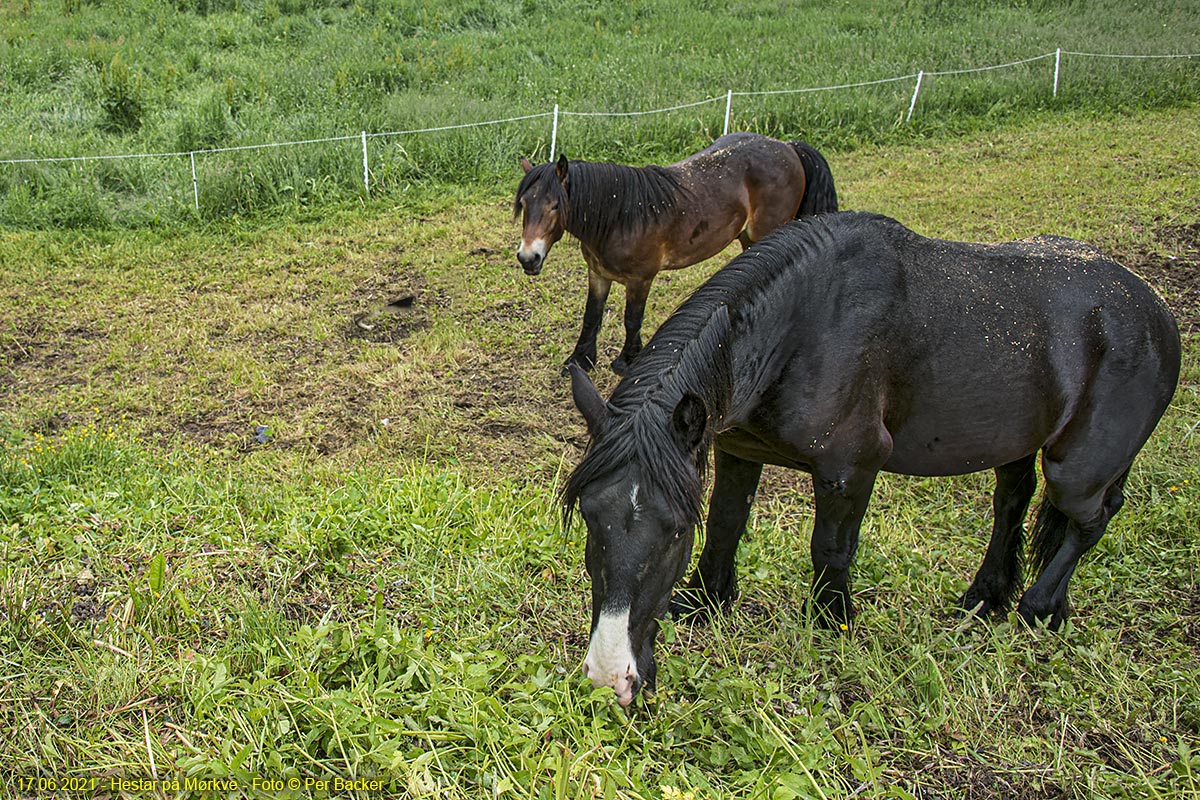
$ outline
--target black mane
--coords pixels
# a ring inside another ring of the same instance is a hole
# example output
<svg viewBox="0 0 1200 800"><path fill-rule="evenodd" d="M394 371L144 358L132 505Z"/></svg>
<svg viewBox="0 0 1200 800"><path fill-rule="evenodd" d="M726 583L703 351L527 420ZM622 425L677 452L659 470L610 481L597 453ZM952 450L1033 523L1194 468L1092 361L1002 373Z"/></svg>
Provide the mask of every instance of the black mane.
<svg viewBox="0 0 1200 800"><path fill-rule="evenodd" d="M678 528L692 528L699 522L702 503L703 479L714 421L720 419L726 405L722 390L728 387L729 362L723 341L729 332L729 309L723 306L696 308L693 313L672 315L673 331L660 331L635 362L635 367L612 395L609 420L567 480L562 492L564 523L577 506L581 489L597 478L634 464L640 469L639 482L659 489ZM703 443L694 459L677 440L671 422L673 411L686 393L702 399L709 421Z"/></svg>
<svg viewBox="0 0 1200 800"><path fill-rule="evenodd" d="M671 315L640 354L609 400L611 417L566 482L562 492L564 520L568 520L578 502L581 489L595 479L635 463L641 470L640 481L658 486L679 526L690 527L699 523L703 499L703 479L712 437L717 432L736 392L730 341L754 314L753 308L783 274L828 250L830 217L812 218L793 223L759 243L717 272ZM671 421L673 410L686 393L702 400L709 416L705 439L694 462L674 438Z"/></svg>
<svg viewBox="0 0 1200 800"><path fill-rule="evenodd" d="M520 199L530 187L542 181L552 197L566 213L566 229L583 241L600 241L615 234L637 234L654 218L671 211L677 206L682 189L677 179L661 166L633 167L617 164L580 161L569 161L566 191L556 175L556 165L552 162L542 163L526 173L518 187L514 210L520 212Z"/></svg>

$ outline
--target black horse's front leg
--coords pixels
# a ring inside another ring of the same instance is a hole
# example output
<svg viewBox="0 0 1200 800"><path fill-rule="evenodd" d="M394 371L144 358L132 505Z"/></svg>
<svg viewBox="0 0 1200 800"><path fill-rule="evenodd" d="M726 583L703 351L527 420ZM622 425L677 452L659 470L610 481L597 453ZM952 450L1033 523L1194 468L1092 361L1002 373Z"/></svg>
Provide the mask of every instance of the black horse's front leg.
<svg viewBox="0 0 1200 800"><path fill-rule="evenodd" d="M811 554L814 572L815 622L826 627L848 626L854 615L850 585L850 569L858 545L860 529L877 472L855 469L843 474L828 476L813 474L816 514L811 545Z"/></svg>
<svg viewBox="0 0 1200 800"><path fill-rule="evenodd" d="M599 275L589 268L588 292L580 336L571 355L564 364L561 374L568 375L570 364L576 364L586 371L590 371L596 363L598 333L600 329L611 284L610 280Z"/></svg>
<svg viewBox="0 0 1200 800"><path fill-rule="evenodd" d="M626 335L623 347L617 358L612 363L612 369L619 375L625 375L636 356L640 353L642 346L640 332L643 322L646 302L653 279L633 280L626 284L626 303L624 317L624 323Z"/></svg>
<svg viewBox="0 0 1200 800"><path fill-rule="evenodd" d="M715 453L714 481L705 533L705 544L696 570L687 587L675 596L671 611L676 618L728 607L737 597L735 554L744 532L764 466L760 463L745 460L718 449Z"/></svg>

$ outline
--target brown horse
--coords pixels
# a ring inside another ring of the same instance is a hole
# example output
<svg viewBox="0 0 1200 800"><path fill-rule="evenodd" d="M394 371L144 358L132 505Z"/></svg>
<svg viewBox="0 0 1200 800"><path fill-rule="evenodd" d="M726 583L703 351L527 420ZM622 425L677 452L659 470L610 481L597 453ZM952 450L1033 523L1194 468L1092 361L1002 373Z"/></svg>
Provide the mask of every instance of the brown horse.
<svg viewBox="0 0 1200 800"><path fill-rule="evenodd" d="M578 238L588 270L588 294L579 341L564 367L564 375L572 363L590 371L596 361L596 340L612 281L626 286L625 343L611 367L622 376L642 348L640 331L650 286L658 272L687 267L717 255L736 238L746 247L796 217L837 210L837 199L830 168L818 151L802 141L784 142L748 132L721 136L711 146L673 165L636 167L560 159L535 166L523 158L524 175L514 201L514 215L523 214L522 240L516 257L528 275L539 275L549 250L567 231Z"/></svg>

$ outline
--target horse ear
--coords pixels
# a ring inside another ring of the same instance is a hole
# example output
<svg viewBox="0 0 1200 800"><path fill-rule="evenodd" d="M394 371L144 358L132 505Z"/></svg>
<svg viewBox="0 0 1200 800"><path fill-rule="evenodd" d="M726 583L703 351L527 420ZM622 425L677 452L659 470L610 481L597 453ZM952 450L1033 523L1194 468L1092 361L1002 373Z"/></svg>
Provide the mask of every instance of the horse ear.
<svg viewBox="0 0 1200 800"><path fill-rule="evenodd" d="M559 180L565 184L568 176L568 167L569 163L564 153L560 155L556 163L556 173Z"/></svg>
<svg viewBox="0 0 1200 800"><path fill-rule="evenodd" d="M607 403L600 394L585 371L578 364L570 363L569 368L571 378L573 399L577 408L584 417L590 435L594 440L603 428L611 412Z"/></svg>
<svg viewBox="0 0 1200 800"><path fill-rule="evenodd" d="M525 157L521 157L520 164L524 172L527 173L533 169L534 165Z"/></svg>
<svg viewBox="0 0 1200 800"><path fill-rule="evenodd" d="M688 453L694 453L700 446L704 439L708 423L708 414L706 406L701 398L693 394L688 393L683 395L672 414L672 429L677 440Z"/></svg>

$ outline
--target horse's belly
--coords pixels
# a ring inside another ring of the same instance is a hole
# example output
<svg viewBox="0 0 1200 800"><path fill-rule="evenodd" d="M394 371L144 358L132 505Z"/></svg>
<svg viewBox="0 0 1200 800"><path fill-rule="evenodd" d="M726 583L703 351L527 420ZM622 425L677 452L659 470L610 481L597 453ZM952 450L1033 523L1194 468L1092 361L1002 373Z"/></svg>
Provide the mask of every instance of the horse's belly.
<svg viewBox="0 0 1200 800"><path fill-rule="evenodd" d="M722 215L725 220L714 225L709 219L677 222L678 230L673 232L662 248L660 269L669 270L685 268L719 255L738 237L745 225L746 216L743 210L736 209Z"/></svg>
<svg viewBox="0 0 1200 800"><path fill-rule="evenodd" d="M1052 422L1030 413L995 415L980 413L958 417L944 414L925 419L911 419L893 433L892 451L883 468L889 472L929 476L962 474L988 469L1015 461L1037 451L1049 437Z"/></svg>
<svg viewBox="0 0 1200 800"><path fill-rule="evenodd" d="M784 439L751 431L747 428L732 428L721 432L717 440L717 445L721 450L748 461L778 466L808 472L812 471L810 454L805 453L794 447Z"/></svg>

